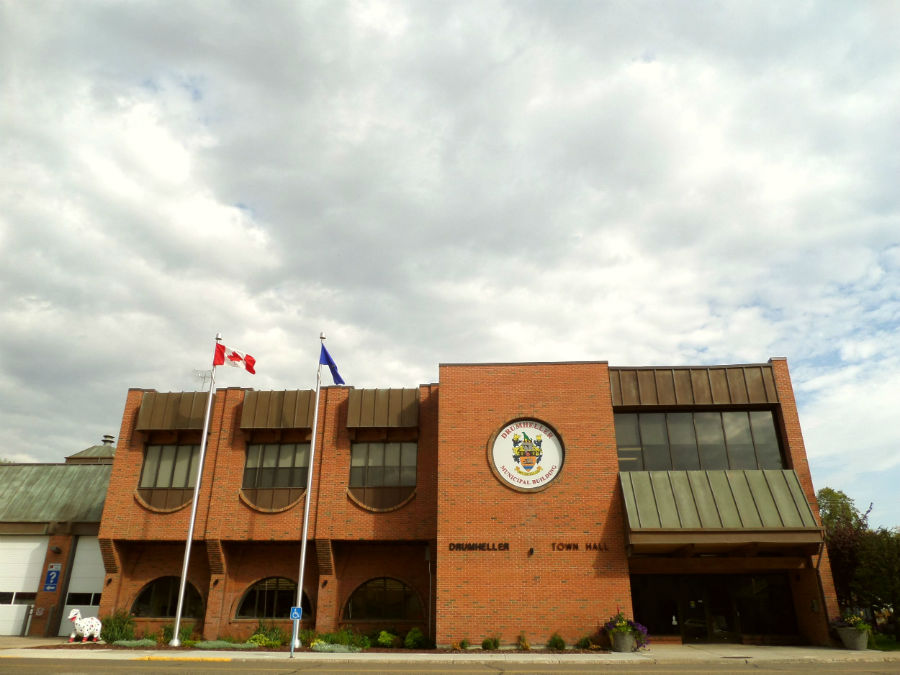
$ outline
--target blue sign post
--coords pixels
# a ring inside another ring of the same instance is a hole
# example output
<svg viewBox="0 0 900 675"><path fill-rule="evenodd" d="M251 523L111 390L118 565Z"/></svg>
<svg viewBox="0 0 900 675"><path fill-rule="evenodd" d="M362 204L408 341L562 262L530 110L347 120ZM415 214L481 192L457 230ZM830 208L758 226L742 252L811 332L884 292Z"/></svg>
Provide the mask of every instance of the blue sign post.
<svg viewBox="0 0 900 675"><path fill-rule="evenodd" d="M302 607L291 607L290 612L290 619L295 622L296 622L294 631L294 635L299 635L299 622L302 617ZM291 639L291 649L290 658L293 658L294 650L295 640Z"/></svg>
<svg viewBox="0 0 900 675"><path fill-rule="evenodd" d="M56 591L61 571L61 563L50 563L48 566L43 587L43 591L48 592Z"/></svg>

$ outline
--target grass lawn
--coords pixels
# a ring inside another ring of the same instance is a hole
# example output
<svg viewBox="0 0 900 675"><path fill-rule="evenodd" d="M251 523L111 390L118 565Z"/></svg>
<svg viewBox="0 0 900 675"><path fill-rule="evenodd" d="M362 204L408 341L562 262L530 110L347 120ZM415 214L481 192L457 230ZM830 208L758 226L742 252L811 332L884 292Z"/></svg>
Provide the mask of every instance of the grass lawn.
<svg viewBox="0 0 900 675"><path fill-rule="evenodd" d="M870 648L883 651L900 651L900 643L892 636L881 634L874 634L870 644Z"/></svg>

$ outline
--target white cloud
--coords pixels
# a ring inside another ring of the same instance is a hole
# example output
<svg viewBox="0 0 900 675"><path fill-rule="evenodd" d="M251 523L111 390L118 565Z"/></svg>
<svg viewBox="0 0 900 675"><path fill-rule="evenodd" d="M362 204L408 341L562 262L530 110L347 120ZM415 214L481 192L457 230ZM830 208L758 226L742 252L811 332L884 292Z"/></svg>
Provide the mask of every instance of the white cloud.
<svg viewBox="0 0 900 675"><path fill-rule="evenodd" d="M900 313L900 198L897 194L900 88L896 13L879 6L760 3L683 9L655 4L591 5L548 3L267 3L260 5L57 3L39 2L0 4L0 83L10 104L0 108L0 250L5 264L0 272L0 399L0 456L56 460L116 431L127 387L197 387L192 370L207 367L212 335L258 356L260 373L250 387L311 387L319 332L324 329L344 375L361 386L408 386L436 379L438 362L601 358L620 365L755 362L789 356L814 473L865 490L864 470L838 470L848 446L863 467L899 477L891 423ZM876 494L859 499L892 504L881 516L886 524L900 523L900 504ZM134 358L136 347L166 357L159 363ZM52 431L41 414L54 411Z"/></svg>

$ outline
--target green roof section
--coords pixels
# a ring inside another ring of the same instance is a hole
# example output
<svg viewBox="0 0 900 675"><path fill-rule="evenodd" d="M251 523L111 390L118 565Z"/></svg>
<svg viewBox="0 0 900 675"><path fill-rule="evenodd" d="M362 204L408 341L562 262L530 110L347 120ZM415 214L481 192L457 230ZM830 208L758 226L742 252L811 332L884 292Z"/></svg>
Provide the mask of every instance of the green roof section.
<svg viewBox="0 0 900 675"><path fill-rule="evenodd" d="M665 530L671 531L686 530L820 530L800 485L797 474L792 470L710 470L706 471L659 471L619 472L630 531Z"/></svg>
<svg viewBox="0 0 900 675"><path fill-rule="evenodd" d="M92 446L72 455L68 456L67 460L75 459L77 460L81 459L104 458L113 458L116 450L115 446L103 444Z"/></svg>
<svg viewBox="0 0 900 675"><path fill-rule="evenodd" d="M0 466L0 523L100 522L105 498L112 468L111 464L10 464Z"/></svg>

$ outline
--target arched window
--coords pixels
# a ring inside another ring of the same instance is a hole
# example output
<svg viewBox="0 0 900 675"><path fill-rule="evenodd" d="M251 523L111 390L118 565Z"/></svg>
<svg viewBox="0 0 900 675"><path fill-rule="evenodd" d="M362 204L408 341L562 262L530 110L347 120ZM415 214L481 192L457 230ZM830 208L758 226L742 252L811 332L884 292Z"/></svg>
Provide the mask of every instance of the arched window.
<svg viewBox="0 0 900 675"><path fill-rule="evenodd" d="M157 578L142 589L132 607L131 614L140 617L150 617L159 618L174 617L177 611L178 595L180 584L180 578L173 576ZM203 603L199 592L191 583L187 583L185 589L182 616L194 618L203 618Z"/></svg>
<svg viewBox="0 0 900 675"><path fill-rule="evenodd" d="M271 577L259 581L249 588L239 603L236 618L241 619L286 619L290 617L290 608L295 606L297 589L297 583L290 579L279 577ZM312 618L311 604L305 591L302 598L303 619Z"/></svg>
<svg viewBox="0 0 900 675"><path fill-rule="evenodd" d="M352 593L345 607L343 615L343 620L423 620L424 614L421 601L413 589L397 579L383 577L366 581Z"/></svg>

